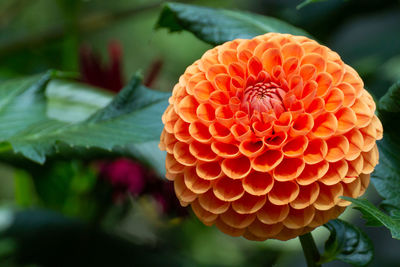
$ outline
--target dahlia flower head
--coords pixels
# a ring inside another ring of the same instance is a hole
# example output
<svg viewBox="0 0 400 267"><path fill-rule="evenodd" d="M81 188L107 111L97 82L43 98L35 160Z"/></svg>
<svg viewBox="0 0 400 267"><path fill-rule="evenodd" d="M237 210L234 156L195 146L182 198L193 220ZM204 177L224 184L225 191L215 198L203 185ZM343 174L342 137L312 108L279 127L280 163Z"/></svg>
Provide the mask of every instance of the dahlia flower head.
<svg viewBox="0 0 400 267"><path fill-rule="evenodd" d="M338 54L306 37L275 33L270 33L250 39L235 39L209 50L198 60L188 67L175 86L162 119L165 126L160 139L160 148L167 151L166 164L166 178L174 182L175 193L183 206L190 205L195 215L206 225L215 225L223 232L232 236L243 236L248 239L260 241L270 239L287 240L306 233L340 215L350 203L339 197L344 196L356 198L364 193L369 183L370 175L378 161L377 140L382 138L382 125L374 113L376 108L373 98L363 87L363 82L355 70L343 62Z"/></svg>

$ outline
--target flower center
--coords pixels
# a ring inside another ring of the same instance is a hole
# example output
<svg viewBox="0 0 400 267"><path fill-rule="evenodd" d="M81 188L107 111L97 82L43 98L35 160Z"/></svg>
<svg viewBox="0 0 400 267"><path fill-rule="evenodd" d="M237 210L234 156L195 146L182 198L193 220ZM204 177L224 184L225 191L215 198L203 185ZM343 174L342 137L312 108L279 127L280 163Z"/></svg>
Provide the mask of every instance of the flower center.
<svg viewBox="0 0 400 267"><path fill-rule="evenodd" d="M242 107L247 111L250 116L252 115L254 111L258 111L260 113L265 112L274 111L277 117L286 110L283 103L283 98L286 93L279 85L273 82L260 82L249 86L245 89L244 94L242 101Z"/></svg>

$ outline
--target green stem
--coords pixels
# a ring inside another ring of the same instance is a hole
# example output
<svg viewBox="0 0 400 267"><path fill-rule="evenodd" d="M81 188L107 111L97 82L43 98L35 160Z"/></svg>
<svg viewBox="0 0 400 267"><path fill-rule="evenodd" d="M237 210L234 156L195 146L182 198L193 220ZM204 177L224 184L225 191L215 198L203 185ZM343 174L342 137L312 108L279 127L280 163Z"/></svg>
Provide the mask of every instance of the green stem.
<svg viewBox="0 0 400 267"><path fill-rule="evenodd" d="M299 237L304 254L306 259L307 265L309 267L318 267L322 266L318 262L320 258L319 252L314 241L312 236L311 233L307 233L307 234L300 236Z"/></svg>

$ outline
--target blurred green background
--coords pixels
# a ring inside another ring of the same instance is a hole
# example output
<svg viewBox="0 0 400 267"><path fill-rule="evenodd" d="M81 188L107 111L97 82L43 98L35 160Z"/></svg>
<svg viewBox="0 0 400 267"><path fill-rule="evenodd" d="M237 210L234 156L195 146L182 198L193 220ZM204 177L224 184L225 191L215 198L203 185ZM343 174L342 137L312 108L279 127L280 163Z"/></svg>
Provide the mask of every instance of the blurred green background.
<svg viewBox="0 0 400 267"><path fill-rule="evenodd" d="M140 192L124 191L116 197L117 189L107 177L114 175L113 171L104 171L104 162L52 159L43 166L25 163L21 166L0 165L0 266L128 266L149 264L175 266L306 266L297 238L286 243L278 241L250 242L241 238L232 238L200 223L186 210L179 209L172 192L164 188L164 180L151 168L140 165L139 176L149 180ZM51 68L84 73L85 58L84 49L89 48L91 57L96 59L94 64L112 65L108 48L113 43L118 45L123 82L127 82L134 73L141 71L153 88L169 92L187 66L200 57L210 46L201 42L189 33L170 34L165 30L154 31L154 25L161 8L160 1L127 0L0 0L0 80L42 72ZM230 0L222 1L200 0L187 2L207 6L244 10L279 18L306 30L321 42L339 53L345 62L355 68L364 79L366 88L377 97L383 95L391 84L400 78L400 39L397 32L400 27L400 1L390 0L330 0L311 4L299 10L295 8L302 1L294 0ZM388 231L381 228L365 228L358 212L348 209L342 217L364 229L374 241L376 254L371 266L397 266L400 261L400 243L391 239ZM329 233L322 227L313 232L321 249ZM368 191L368 198L380 202L372 185ZM121 162L130 171L136 162ZM335 261L325 266L346 266L346 264ZM146 153L160 153L146 150Z"/></svg>

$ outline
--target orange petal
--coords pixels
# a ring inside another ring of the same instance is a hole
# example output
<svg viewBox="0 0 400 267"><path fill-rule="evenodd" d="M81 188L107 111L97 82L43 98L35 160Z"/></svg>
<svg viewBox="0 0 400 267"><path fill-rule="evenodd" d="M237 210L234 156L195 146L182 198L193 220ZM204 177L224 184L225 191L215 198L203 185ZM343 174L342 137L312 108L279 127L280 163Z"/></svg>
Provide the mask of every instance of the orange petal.
<svg viewBox="0 0 400 267"><path fill-rule="evenodd" d="M232 227L223 222L220 218L218 218L215 224L218 229L222 232L228 235L236 237L241 236L245 233L246 230L243 228L241 229Z"/></svg>
<svg viewBox="0 0 400 267"><path fill-rule="evenodd" d="M343 92L339 89L337 88L333 88L328 94L325 99L325 107L326 111L331 112L336 112L342 105L344 100L344 96Z"/></svg>
<svg viewBox="0 0 400 267"><path fill-rule="evenodd" d="M166 160L166 168L169 172L173 174L182 173L185 167L185 166L176 161L176 160L172 154L167 153Z"/></svg>
<svg viewBox="0 0 400 267"><path fill-rule="evenodd" d="M227 143L217 142L215 142L211 144L211 149L219 156L225 158L234 158L240 155L239 149L236 145Z"/></svg>
<svg viewBox="0 0 400 267"><path fill-rule="evenodd" d="M324 113L317 117L314 122L314 126L311 132L314 137L319 138L326 139L330 137L335 133L338 126L338 122L335 116L331 113Z"/></svg>
<svg viewBox="0 0 400 267"><path fill-rule="evenodd" d="M178 111L181 118L185 121L189 123L196 121L197 119L196 111L199 104L198 103L194 97L190 95L187 95L179 102L178 107Z"/></svg>
<svg viewBox="0 0 400 267"><path fill-rule="evenodd" d="M345 177L348 172L348 164L346 160L341 160L339 161L334 163L330 163L328 172L322 177L319 181L326 185L333 185L338 183Z"/></svg>
<svg viewBox="0 0 400 267"><path fill-rule="evenodd" d="M198 200L199 203L202 208L212 213L216 214L220 214L224 212L228 209L230 205L229 202L226 202L219 199L214 195L213 190L209 190L209 191L201 195L199 195Z"/></svg>
<svg viewBox="0 0 400 267"><path fill-rule="evenodd" d="M274 67L278 65L282 65L282 57L280 52L279 49L275 48L271 48L266 51L263 54L261 58L261 62L263 63L264 69L266 71L269 73L271 73L273 68Z"/></svg>
<svg viewBox="0 0 400 267"><path fill-rule="evenodd" d="M379 158L378 150L376 144L370 151L366 152L362 152L361 154L363 158L363 166L362 173L367 174L368 174L372 173L374 169L378 162Z"/></svg>
<svg viewBox="0 0 400 267"><path fill-rule="evenodd" d="M216 219L217 219L218 215L210 212L202 208L200 204L199 205L198 200L195 200L195 201L191 203L191 207L196 216L205 224L209 226L210 226L215 223Z"/></svg>
<svg viewBox="0 0 400 267"><path fill-rule="evenodd" d="M319 184L320 188L320 192L319 195L317 199L314 203L313 205L316 209L321 210L326 210L330 209L336 205L340 200L340 198L339 197L343 195L343 188L341 183L340 183L330 186L325 185L321 183Z"/></svg>
<svg viewBox="0 0 400 267"><path fill-rule="evenodd" d="M290 135L293 136L305 135L312 129L314 125L314 121L311 115L309 114L300 114L294 121L294 122L290 130Z"/></svg>
<svg viewBox="0 0 400 267"><path fill-rule="evenodd" d="M252 214L256 212L263 207L266 202L266 197L265 195L261 196L256 196L246 193L240 198L232 203L232 207L237 213L242 214Z"/></svg>
<svg viewBox="0 0 400 267"><path fill-rule="evenodd" d="M297 229L302 228L309 224L313 219L315 214L315 210L313 206L309 206L303 209L295 209L291 208L289 212L289 214L283 222L283 225L290 229Z"/></svg>
<svg viewBox="0 0 400 267"><path fill-rule="evenodd" d="M208 127L200 122L198 121L191 123L188 130L189 130L189 134L196 140L199 142L203 143L207 143L211 142L212 138L211 134Z"/></svg>
<svg viewBox="0 0 400 267"><path fill-rule="evenodd" d="M313 204L317 198L319 194L319 187L318 183L311 183L311 184L304 186L300 186L300 189L299 194L296 199L291 202L290 201L290 206L295 209L303 209Z"/></svg>
<svg viewBox="0 0 400 267"><path fill-rule="evenodd" d="M260 221L261 220L255 219L251 225L249 225L248 229L251 233L257 237L261 238L262 240L273 237L277 234L283 229L283 223L265 224Z"/></svg>
<svg viewBox="0 0 400 267"><path fill-rule="evenodd" d="M371 122L373 115L373 110L370 109L367 104L359 99L356 99L355 103L351 106L351 108L354 112L356 116L357 120L356 121L356 125L361 128L366 126Z"/></svg>
<svg viewBox="0 0 400 267"><path fill-rule="evenodd" d="M309 53L311 54L306 55L302 58L301 65L310 64L316 67L317 71L317 72L321 72L325 70L326 68L326 62L324 58L320 55L315 53Z"/></svg>
<svg viewBox="0 0 400 267"><path fill-rule="evenodd" d="M365 145L363 136L359 130L358 129L354 129L344 135L347 139L349 143L349 150L347 154L346 155L346 160L353 160L357 158L360 154L361 151Z"/></svg>
<svg viewBox="0 0 400 267"><path fill-rule="evenodd" d="M213 161L215 162L199 162L196 166L196 172L199 177L206 180L214 180L222 176L223 173L219 162L217 161Z"/></svg>
<svg viewBox="0 0 400 267"><path fill-rule="evenodd" d="M286 157L297 157L303 154L306 149L308 145L308 139L304 136L299 136L294 138L288 142L283 146L282 151Z"/></svg>
<svg viewBox="0 0 400 267"><path fill-rule="evenodd" d="M254 170L262 172L266 172L271 170L277 166L283 159L283 157L284 157L282 152L278 150L268 150L270 149L266 150L260 155L255 158L251 160L251 165Z"/></svg>
<svg viewBox="0 0 400 267"><path fill-rule="evenodd" d="M209 180L205 180L199 177L196 172L196 168L187 168L184 173L184 182L187 188L189 189L196 194L201 194L206 192L211 188L211 184Z"/></svg>
<svg viewBox="0 0 400 267"><path fill-rule="evenodd" d="M266 172L261 172L253 171L248 175L244 178L242 182L244 190L249 193L256 196L261 196L265 195L272 189L274 182L274 180L271 175Z"/></svg>
<svg viewBox="0 0 400 267"><path fill-rule="evenodd" d="M295 199L296 199L299 193L299 187L296 182L291 181L283 182L275 181L274 185L272 189L268 194L268 198L270 202L276 205L284 205L289 203Z"/></svg>
<svg viewBox="0 0 400 267"><path fill-rule="evenodd" d="M228 128L222 124L217 122L214 122L214 123L210 125L209 130L210 133L214 139L221 142L228 143L232 141L233 140L233 136Z"/></svg>
<svg viewBox="0 0 400 267"><path fill-rule="evenodd" d="M340 135L338 136L334 136L327 140L328 150L328 152L325 158L328 162L335 162L340 160L344 158L348 152L349 150L349 142L344 136Z"/></svg>
<svg viewBox="0 0 400 267"><path fill-rule="evenodd" d="M224 159L221 166L224 173L229 177L233 179L239 179L243 178L249 174L251 170L251 165L250 160L246 157L237 157L239 158Z"/></svg>
<svg viewBox="0 0 400 267"><path fill-rule="evenodd" d="M289 212L289 205L275 205L271 203L267 200L266 204L257 212L257 217L262 223L269 224L274 224L282 221L288 216Z"/></svg>
<svg viewBox="0 0 400 267"><path fill-rule="evenodd" d="M178 119L175 124L174 127L174 132L176 139L180 140L179 141L187 143L191 141L192 139L192 138L189 132L189 126L191 125L185 122L181 119Z"/></svg>
<svg viewBox="0 0 400 267"><path fill-rule="evenodd" d="M240 143L239 148L241 153L246 156L250 158L255 157L260 154L263 150L264 148L264 144L262 140L260 139L255 139L253 140L249 139L251 140L246 140Z"/></svg>
<svg viewBox="0 0 400 267"><path fill-rule="evenodd" d="M305 166L305 164L303 160L299 158L284 158L280 164L275 168L273 172L273 176L276 180L281 182L290 181L296 179L302 172Z"/></svg>
<svg viewBox="0 0 400 267"><path fill-rule="evenodd" d="M321 162L314 164L306 164L303 171L296 180L299 185L308 185L313 183L322 177L326 174L329 168L329 163L326 161L321 161Z"/></svg>
<svg viewBox="0 0 400 267"><path fill-rule="evenodd" d="M240 214L235 211L231 208L225 212L218 217L227 225L235 228L242 229L247 227L248 226L255 220L256 216L255 214Z"/></svg>
<svg viewBox="0 0 400 267"><path fill-rule="evenodd" d="M244 190L241 181L239 180L230 179L229 177L223 177L219 179L218 179L213 186L213 191L216 197L224 201L228 201L230 202L238 199L243 196L244 192Z"/></svg>
<svg viewBox="0 0 400 267"><path fill-rule="evenodd" d="M320 162L324 159L328 152L328 147L326 143L323 139L314 139L309 142L307 148L304 153L304 161L309 164L314 164Z"/></svg>
<svg viewBox="0 0 400 267"><path fill-rule="evenodd" d="M218 157L218 155L213 152L209 144L204 144L194 141L190 144L189 149L190 153L196 158L200 160L208 162L215 161Z"/></svg>
<svg viewBox="0 0 400 267"><path fill-rule="evenodd" d="M183 165L187 166L191 166L195 165L196 161L197 161L195 157L192 156L189 150L189 145L185 143L181 142L176 142L173 149L173 153L176 160Z"/></svg>
<svg viewBox="0 0 400 267"><path fill-rule="evenodd" d="M353 182L349 183L342 183L343 189L343 196L352 197L352 198L356 198L359 196L361 189L361 179L355 179ZM351 204L351 202L341 199L338 204L338 205L343 207L347 206Z"/></svg>
<svg viewBox="0 0 400 267"><path fill-rule="evenodd" d="M176 177L174 181L174 187L175 193L178 199L181 201L188 203L192 202L196 199L198 195L190 190L186 185L185 185L183 176L181 175L177 177Z"/></svg>

